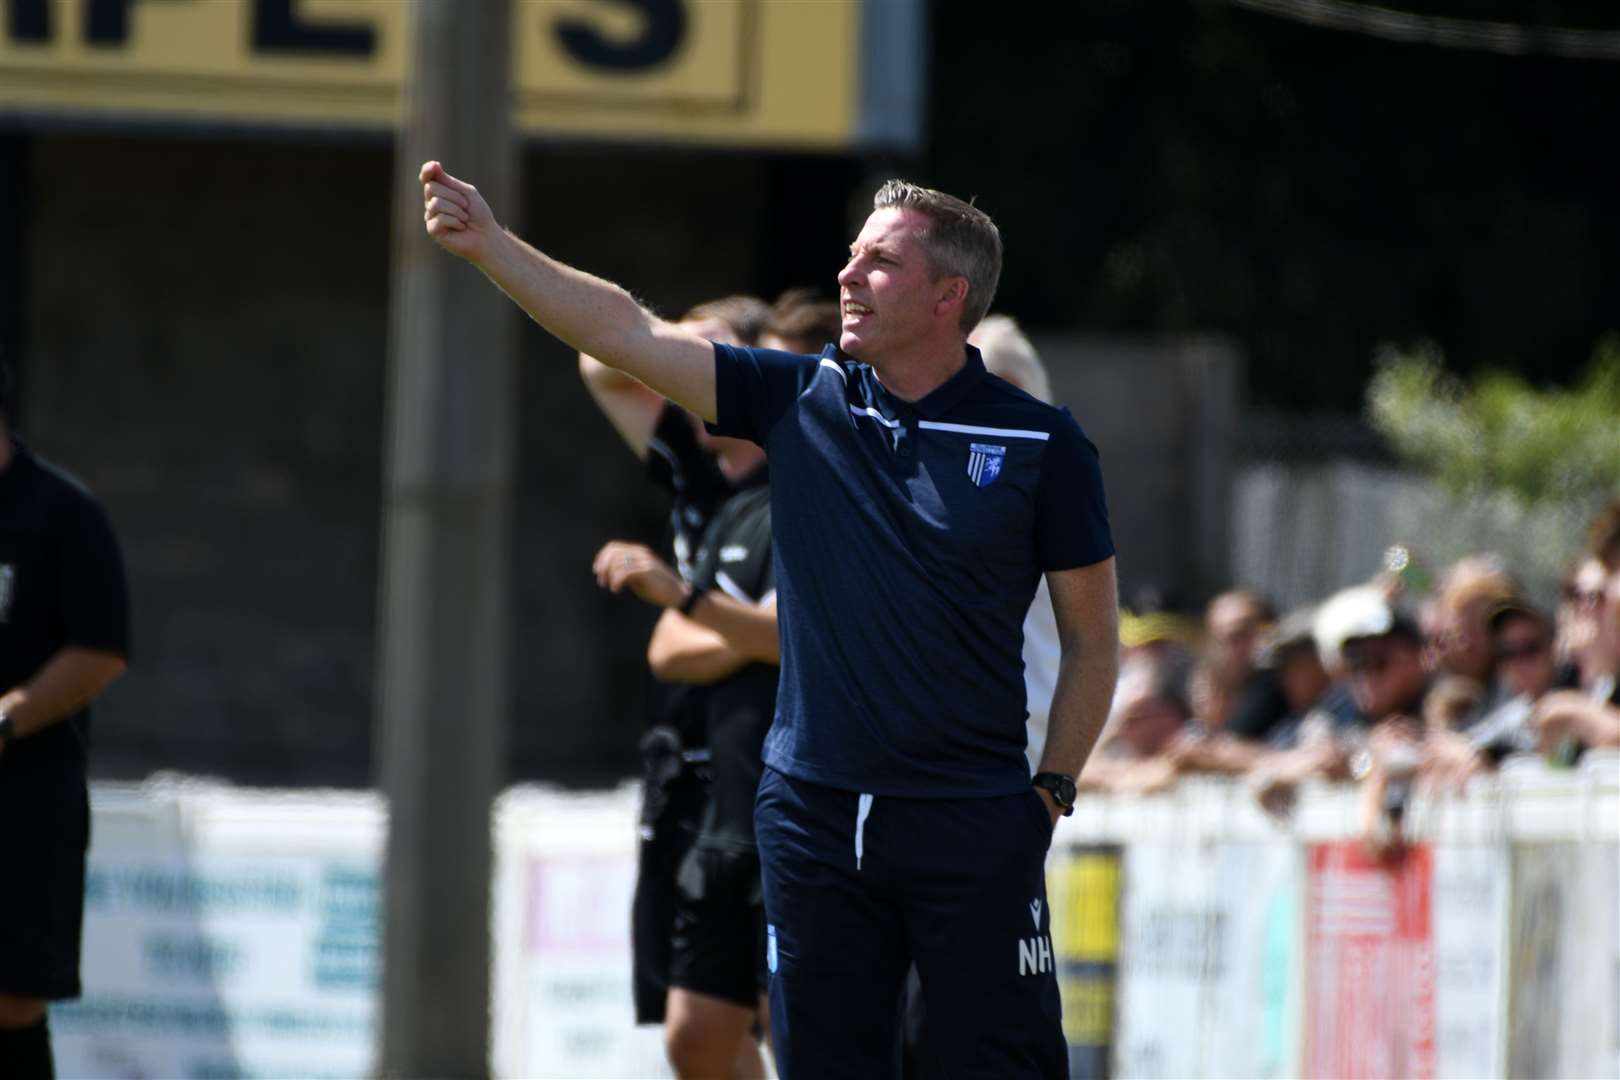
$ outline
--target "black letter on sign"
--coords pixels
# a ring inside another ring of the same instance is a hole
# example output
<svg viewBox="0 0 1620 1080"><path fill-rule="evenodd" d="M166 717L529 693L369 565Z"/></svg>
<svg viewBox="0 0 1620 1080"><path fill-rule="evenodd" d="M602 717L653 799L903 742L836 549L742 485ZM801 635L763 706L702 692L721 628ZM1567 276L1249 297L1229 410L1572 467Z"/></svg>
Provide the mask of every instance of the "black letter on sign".
<svg viewBox="0 0 1620 1080"><path fill-rule="evenodd" d="M375 31L369 26L350 24L346 25L312 26L299 22L292 9L294 0L254 0L253 49L269 52L306 52L369 55L375 50Z"/></svg>
<svg viewBox="0 0 1620 1080"><path fill-rule="evenodd" d="M14 41L47 41L50 35L49 16L49 0L10 0L10 35Z"/></svg>
<svg viewBox="0 0 1620 1080"><path fill-rule="evenodd" d="M128 11L135 0L90 0L87 8L85 38L89 44L120 46L128 39Z"/></svg>
<svg viewBox="0 0 1620 1080"><path fill-rule="evenodd" d="M681 0L617 0L639 10L644 20L643 33L634 40L622 45L606 39L591 25L577 20L565 21L558 26L556 33L569 52L583 63L593 67L618 70L634 70L654 67L668 60L679 47L686 33L686 13Z"/></svg>

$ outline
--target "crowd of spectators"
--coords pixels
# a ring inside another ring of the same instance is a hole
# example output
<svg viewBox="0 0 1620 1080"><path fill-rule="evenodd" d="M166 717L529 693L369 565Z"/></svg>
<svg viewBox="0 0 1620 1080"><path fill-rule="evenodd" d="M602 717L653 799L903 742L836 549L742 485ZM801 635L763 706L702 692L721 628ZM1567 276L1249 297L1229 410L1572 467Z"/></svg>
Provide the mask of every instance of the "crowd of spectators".
<svg viewBox="0 0 1620 1080"><path fill-rule="evenodd" d="M1535 756L1554 768L1572 766L1589 750L1620 747L1620 502L1593 520L1582 555L1567 569L1556 609L1548 610L1526 594L1510 567L1492 555L1471 555L1446 568L1431 589L1415 588L1409 552L1392 547L1377 578L1282 615L1252 591L1234 590L1213 597L1200 620L1156 611L1125 612L1122 618L1122 667L1112 715L1080 782L1084 790L1141 794L1163 791L1188 774L1241 776L1267 811L1286 815L1301 783L1313 779L1359 783L1363 826L1369 844L1384 852L1398 848L1403 810L1413 790L1455 791L1510 759Z"/></svg>

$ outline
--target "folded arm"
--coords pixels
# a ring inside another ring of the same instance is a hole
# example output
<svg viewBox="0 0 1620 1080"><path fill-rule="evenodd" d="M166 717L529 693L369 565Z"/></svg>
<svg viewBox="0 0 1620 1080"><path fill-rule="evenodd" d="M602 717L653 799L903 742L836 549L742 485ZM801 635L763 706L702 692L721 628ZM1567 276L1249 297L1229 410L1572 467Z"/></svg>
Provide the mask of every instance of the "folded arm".
<svg viewBox="0 0 1620 1080"><path fill-rule="evenodd" d="M38 732L76 711L99 694L127 668L126 659L118 654L68 646L59 651L27 682L0 696L0 711L13 719L15 726L15 738L21 739Z"/></svg>
<svg viewBox="0 0 1620 1080"><path fill-rule="evenodd" d="M778 665L780 661L775 596L759 604L746 604L722 594L707 593L696 602L688 616L670 608L660 617L648 646L648 661L653 674L664 681L707 684L726 678L751 662Z"/></svg>

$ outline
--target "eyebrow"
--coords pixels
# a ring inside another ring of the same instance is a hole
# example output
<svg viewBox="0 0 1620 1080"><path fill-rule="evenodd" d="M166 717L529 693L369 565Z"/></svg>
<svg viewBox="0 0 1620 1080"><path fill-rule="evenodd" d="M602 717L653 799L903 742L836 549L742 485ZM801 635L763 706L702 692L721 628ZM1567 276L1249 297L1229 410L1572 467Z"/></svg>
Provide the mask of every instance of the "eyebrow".
<svg viewBox="0 0 1620 1080"><path fill-rule="evenodd" d="M881 240L870 242L865 246L867 250L875 254L880 254L892 258L898 258L898 252ZM858 240L848 245L851 255L858 254L862 246Z"/></svg>

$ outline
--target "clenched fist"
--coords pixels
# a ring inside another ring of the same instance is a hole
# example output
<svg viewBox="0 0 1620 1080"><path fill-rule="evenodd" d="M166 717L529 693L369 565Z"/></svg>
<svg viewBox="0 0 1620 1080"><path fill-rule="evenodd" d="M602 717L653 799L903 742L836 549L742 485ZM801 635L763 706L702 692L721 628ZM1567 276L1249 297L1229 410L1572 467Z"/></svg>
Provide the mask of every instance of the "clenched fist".
<svg viewBox="0 0 1620 1080"><path fill-rule="evenodd" d="M424 216L427 234L448 252L476 264L484 259L499 234L499 228L488 205L474 186L451 176L438 161L428 161L419 172L423 184Z"/></svg>

